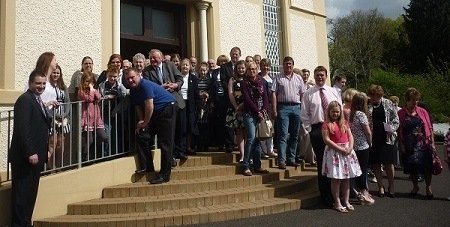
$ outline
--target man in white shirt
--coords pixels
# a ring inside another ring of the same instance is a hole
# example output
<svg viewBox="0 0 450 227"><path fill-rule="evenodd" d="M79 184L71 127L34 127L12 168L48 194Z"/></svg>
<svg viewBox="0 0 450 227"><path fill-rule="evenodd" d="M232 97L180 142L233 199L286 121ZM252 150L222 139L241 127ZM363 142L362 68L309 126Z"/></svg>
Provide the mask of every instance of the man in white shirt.
<svg viewBox="0 0 450 227"><path fill-rule="evenodd" d="M346 76L343 74L339 74L334 77L334 84L333 88L335 88L340 98L342 99L342 92L344 89L346 85Z"/></svg>
<svg viewBox="0 0 450 227"><path fill-rule="evenodd" d="M322 124L325 120L326 108L331 101L337 101L342 104L341 98L335 89L325 84L328 76L326 67L321 66L317 66L314 71L315 86L307 90L303 95L302 104L301 119L305 127L309 132L312 145L316 155L317 161L318 180L321 197L323 203L328 206L331 206L333 202L332 200L330 184L330 180L324 176L322 176L322 163L325 146L322 136L321 129Z"/></svg>

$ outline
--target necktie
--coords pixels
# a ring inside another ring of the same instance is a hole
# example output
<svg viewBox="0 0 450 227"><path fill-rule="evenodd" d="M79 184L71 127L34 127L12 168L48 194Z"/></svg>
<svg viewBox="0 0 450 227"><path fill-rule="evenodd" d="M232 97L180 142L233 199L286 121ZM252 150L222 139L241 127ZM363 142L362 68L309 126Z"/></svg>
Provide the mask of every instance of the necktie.
<svg viewBox="0 0 450 227"><path fill-rule="evenodd" d="M39 97L41 96L37 96L37 99L42 111L45 116L47 116L47 113L46 112L44 103L43 103L41 98Z"/></svg>
<svg viewBox="0 0 450 227"><path fill-rule="evenodd" d="M326 113L326 110L328 105L328 101L323 91L324 89L325 88L320 88L320 95L321 101L321 105L323 109L323 112ZM326 115L325 113L324 115Z"/></svg>
<svg viewBox="0 0 450 227"><path fill-rule="evenodd" d="M161 67L158 66L157 69L158 76L161 83L162 85L164 83L163 76L162 72Z"/></svg>

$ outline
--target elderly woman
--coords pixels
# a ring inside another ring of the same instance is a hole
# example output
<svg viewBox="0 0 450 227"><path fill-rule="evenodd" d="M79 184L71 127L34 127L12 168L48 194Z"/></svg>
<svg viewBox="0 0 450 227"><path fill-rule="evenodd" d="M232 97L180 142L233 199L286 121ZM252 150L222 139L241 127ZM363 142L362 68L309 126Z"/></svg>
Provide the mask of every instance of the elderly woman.
<svg viewBox="0 0 450 227"><path fill-rule="evenodd" d="M266 81L262 77L258 76L258 69L256 63L252 62L247 65L246 76L241 85L244 107L244 126L246 131L247 139L245 146L243 165L243 176L250 176L253 174L250 170L250 159L253 158L254 172L259 173L268 173L268 171L261 168L261 159L260 149L256 146L259 146L259 142L255 135L256 131L256 126L258 122L263 120L265 116L267 116L269 106Z"/></svg>
<svg viewBox="0 0 450 227"><path fill-rule="evenodd" d="M418 174L424 174L426 186L426 195L428 199L433 199L433 194L431 190L431 183L432 175L431 171L432 165L432 153L436 150L433 135L432 124L429 117L429 113L424 109L417 105L420 98L420 93L414 88L408 88L405 94L405 98L406 106L399 111L398 113L400 121L399 134L399 138L400 148L405 157L404 168L405 173L411 174L413 188L409 195L412 197L416 196L419 190L418 182L417 178Z"/></svg>
<svg viewBox="0 0 450 227"><path fill-rule="evenodd" d="M140 76L141 76L143 69L144 71L145 65L145 57L142 53L138 53L134 55L132 59L134 67L135 67Z"/></svg>
<svg viewBox="0 0 450 227"><path fill-rule="evenodd" d="M370 152L370 162L372 165L377 181L379 189L379 196L384 198L385 190L381 173L381 165L384 165L386 172L389 186L387 196L392 198L395 197L394 192L394 165L396 157L396 154L394 150L394 143L397 135L396 131L399 126L399 120L396 108L390 100L383 98L384 92L382 87L378 85L371 85L368 90L369 101L368 106L368 116L372 131L373 138L372 141L373 146Z"/></svg>

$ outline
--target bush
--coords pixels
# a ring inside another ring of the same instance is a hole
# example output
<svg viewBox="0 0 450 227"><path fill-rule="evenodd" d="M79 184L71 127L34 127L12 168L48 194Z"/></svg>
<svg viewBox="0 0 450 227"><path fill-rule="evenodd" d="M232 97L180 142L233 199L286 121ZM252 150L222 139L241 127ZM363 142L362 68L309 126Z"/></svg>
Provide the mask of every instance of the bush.
<svg viewBox="0 0 450 227"><path fill-rule="evenodd" d="M448 116L450 116L450 100L449 93L450 83L441 75L436 73L421 75L416 75L400 74L388 72L379 69L373 71L372 75L367 83L362 85L358 90L367 91L367 88L372 84L376 84L382 86L385 93L385 98L394 95L400 97L400 107L404 106L405 102L403 97L405 92L408 87L414 87L420 91L422 97L421 100L429 109L435 122L447 122Z"/></svg>

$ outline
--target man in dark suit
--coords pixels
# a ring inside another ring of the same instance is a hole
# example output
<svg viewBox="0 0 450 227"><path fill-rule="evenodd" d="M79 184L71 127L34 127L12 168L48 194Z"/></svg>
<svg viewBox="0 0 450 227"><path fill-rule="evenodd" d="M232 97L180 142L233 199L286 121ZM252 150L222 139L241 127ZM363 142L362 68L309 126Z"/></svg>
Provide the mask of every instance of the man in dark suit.
<svg viewBox="0 0 450 227"><path fill-rule="evenodd" d="M11 162L12 174L12 226L32 226L31 220L37 195L41 171L43 170L45 164L50 156L48 149L48 144L50 124L49 117L44 105L40 97L45 89L47 79L43 72L33 71L29 77L29 89L18 98L14 106L14 124L12 140L9 156Z"/></svg>
<svg viewBox="0 0 450 227"><path fill-rule="evenodd" d="M149 53L149 58L151 63L152 64L145 68L142 75L144 79L147 79L155 83L160 85L168 91L175 97L177 104L179 110L185 109L186 105L183 98L179 92L183 84L183 78L181 73L173 63L169 61L163 61L163 55L161 51L157 49L152 49ZM175 145L173 151L173 157L172 166L176 166L175 158L183 159L187 159L186 150L187 152L186 143L180 140L181 136L181 123L178 119L182 119L178 115L181 111L177 111L177 124L175 134Z"/></svg>
<svg viewBox="0 0 450 227"><path fill-rule="evenodd" d="M229 79L233 76L234 72L234 66L236 62L240 60L241 55L241 51L239 47L233 47L230 52L231 61L228 62L220 66L220 68L213 71L211 81L210 91L211 99L214 103L213 116L215 124L214 129L218 131L224 132L224 135L218 137L217 146L225 145L226 152L232 152L234 145L234 129L225 126L225 122L227 109L231 106L228 96L228 83Z"/></svg>

